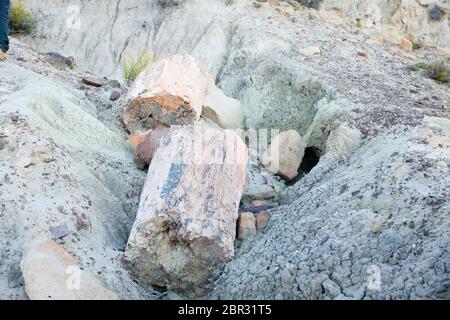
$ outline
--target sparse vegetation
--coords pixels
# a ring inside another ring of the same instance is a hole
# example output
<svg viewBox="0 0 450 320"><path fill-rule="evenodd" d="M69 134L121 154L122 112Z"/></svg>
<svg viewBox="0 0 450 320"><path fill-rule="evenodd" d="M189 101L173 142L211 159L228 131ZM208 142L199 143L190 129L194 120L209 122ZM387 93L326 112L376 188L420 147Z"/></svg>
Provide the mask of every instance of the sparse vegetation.
<svg viewBox="0 0 450 320"><path fill-rule="evenodd" d="M158 0L157 3L160 7L165 8L171 7L175 7L181 4L182 4L183 0Z"/></svg>
<svg viewBox="0 0 450 320"><path fill-rule="evenodd" d="M320 2L321 4L322 0L295 0L298 2L302 5L312 8L317 9L320 7Z"/></svg>
<svg viewBox="0 0 450 320"><path fill-rule="evenodd" d="M412 49L414 50L418 50L422 48L422 44L420 42L414 41L412 43Z"/></svg>
<svg viewBox="0 0 450 320"><path fill-rule="evenodd" d="M450 73L450 69L444 59L440 61L435 63L430 64L428 67L427 72L429 77L435 80L440 83L445 83L449 81Z"/></svg>
<svg viewBox="0 0 450 320"><path fill-rule="evenodd" d="M11 7L9 17L9 28L12 33L21 34L31 34L35 30L37 22L36 18L33 15L25 6L22 1L14 1Z"/></svg>
<svg viewBox="0 0 450 320"><path fill-rule="evenodd" d="M127 59L124 63L124 72L125 80L128 84L132 83L141 72L148 66L152 63L156 62L158 59L157 57L147 52L141 52L138 53L137 57L131 57Z"/></svg>
<svg viewBox="0 0 450 320"><path fill-rule="evenodd" d="M430 20L435 21L441 21L445 14L445 12L444 8L443 8L437 4L433 4L430 8L428 12Z"/></svg>
<svg viewBox="0 0 450 320"><path fill-rule="evenodd" d="M450 78L450 68L447 64L445 60L442 60L437 62L429 64L430 63L421 62L416 64L410 65L406 68L410 71L417 72L422 71L426 71L426 74L432 79L440 83L444 83L449 82Z"/></svg>
<svg viewBox="0 0 450 320"><path fill-rule="evenodd" d="M407 67L409 71L421 71L426 70L430 67L429 66L428 64L424 62L421 62L416 64L410 65Z"/></svg>

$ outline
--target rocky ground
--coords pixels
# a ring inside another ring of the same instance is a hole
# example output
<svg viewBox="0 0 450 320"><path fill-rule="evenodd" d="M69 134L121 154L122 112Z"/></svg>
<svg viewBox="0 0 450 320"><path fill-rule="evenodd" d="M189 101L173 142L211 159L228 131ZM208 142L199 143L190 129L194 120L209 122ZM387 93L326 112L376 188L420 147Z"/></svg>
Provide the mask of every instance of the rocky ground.
<svg viewBox="0 0 450 320"><path fill-rule="evenodd" d="M20 270L23 244L40 239L55 239L87 269L123 299L149 297L149 293L130 279L120 266L121 257L133 222L145 176L134 164L132 153L126 141L125 131L121 127L118 103L109 102L110 88L98 89L81 83L81 75L68 69L62 69L49 64L43 54L36 52L14 39L8 63L2 63L0 70L1 95L0 158L1 176L0 188L2 224L0 228L2 244L0 290L2 298L25 298L24 285Z"/></svg>
<svg viewBox="0 0 450 320"><path fill-rule="evenodd" d="M206 7L202 1L182 1L176 6L163 7L158 0L142 4L118 1L73 2L83 9L81 30L66 29L62 13L66 6L31 4L48 15L41 23L47 38L21 39L41 52L14 39L9 63L0 65L0 214L4 222L0 227L0 247L4 248L0 257L0 298L26 299L20 265L24 252L23 245L41 238L53 238L105 287L124 299L150 299L162 297L153 288L139 284L122 264L123 253L136 213L146 174L135 165L122 120L123 97L114 102L109 99L117 84L97 75L102 74L121 80L121 61L128 54L143 48L163 57L178 53L188 53L195 57L207 68L223 92L241 102L244 128L297 129L307 145L307 158L320 157L318 164L310 167L294 181L286 182L278 176L260 177L259 168L253 168L241 206L269 205L271 218L266 229L243 241L237 241L235 258L212 277L206 292L206 298L253 299L381 299L448 298L450 282L450 239L449 230L450 92L448 83L440 84L408 66L448 58L448 51L430 45L412 51L405 34L399 43L376 40L372 29L353 26L334 13L298 8L274 1L255 6L253 1L213 1ZM74 56L77 64L74 70L54 63L42 52L55 50ZM88 69L103 81L103 87L99 88L81 82ZM175 293L169 292L168 298L178 298ZM433 34L426 39L436 40Z"/></svg>

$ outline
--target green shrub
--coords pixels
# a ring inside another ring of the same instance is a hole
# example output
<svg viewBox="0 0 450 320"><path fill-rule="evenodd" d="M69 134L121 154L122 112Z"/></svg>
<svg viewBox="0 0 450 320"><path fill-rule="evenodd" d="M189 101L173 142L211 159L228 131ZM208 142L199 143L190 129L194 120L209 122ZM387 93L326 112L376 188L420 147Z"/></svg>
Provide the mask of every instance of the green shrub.
<svg viewBox="0 0 450 320"><path fill-rule="evenodd" d="M411 71L415 71L428 70L429 66L428 64L424 62L421 62L416 64L410 65L406 68Z"/></svg>
<svg viewBox="0 0 450 320"><path fill-rule="evenodd" d="M129 84L131 84L142 71L148 66L152 63L156 62L158 59L157 57L147 52L139 52L137 57L131 57L127 59L124 63L124 71L125 81Z"/></svg>
<svg viewBox="0 0 450 320"><path fill-rule="evenodd" d="M441 61L434 63L430 64L428 68L428 73L429 77L441 83L445 83L449 81L450 74L450 70L445 61L441 59Z"/></svg>
<svg viewBox="0 0 450 320"><path fill-rule="evenodd" d="M9 27L11 32L18 34L31 34L35 30L37 22L36 18L32 14L24 5L21 1L14 1L12 4L9 15Z"/></svg>
<svg viewBox="0 0 450 320"><path fill-rule="evenodd" d="M420 42L414 41L412 44L412 49L414 50L418 50L422 48L422 44Z"/></svg>
<svg viewBox="0 0 450 320"><path fill-rule="evenodd" d="M429 12L428 10L430 20L435 21L441 21L445 15L445 9L439 5L438 4L434 4L429 8Z"/></svg>
<svg viewBox="0 0 450 320"><path fill-rule="evenodd" d="M323 0L295 0L298 2L302 5L308 7L316 9L319 9L320 5Z"/></svg>
<svg viewBox="0 0 450 320"><path fill-rule="evenodd" d="M157 0L157 4L162 8L164 8L175 7L180 5L185 1L183 0Z"/></svg>

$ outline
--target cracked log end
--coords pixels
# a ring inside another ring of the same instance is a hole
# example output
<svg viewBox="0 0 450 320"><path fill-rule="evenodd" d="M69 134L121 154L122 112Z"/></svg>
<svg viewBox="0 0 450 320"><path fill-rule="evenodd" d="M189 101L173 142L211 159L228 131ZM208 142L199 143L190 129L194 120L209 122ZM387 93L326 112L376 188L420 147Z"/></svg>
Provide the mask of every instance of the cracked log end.
<svg viewBox="0 0 450 320"><path fill-rule="evenodd" d="M192 124L200 118L207 86L207 75L197 61L189 56L176 55L152 64L143 71L134 81L127 94L125 101L123 121L129 131L133 133L139 130L143 131L161 126L180 125Z"/></svg>

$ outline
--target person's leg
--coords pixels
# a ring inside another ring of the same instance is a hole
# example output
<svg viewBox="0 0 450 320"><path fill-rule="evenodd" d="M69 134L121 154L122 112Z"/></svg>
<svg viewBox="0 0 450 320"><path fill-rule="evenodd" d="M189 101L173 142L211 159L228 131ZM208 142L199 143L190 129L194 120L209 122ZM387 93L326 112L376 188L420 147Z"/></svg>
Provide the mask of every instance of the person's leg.
<svg viewBox="0 0 450 320"><path fill-rule="evenodd" d="M9 49L8 28L8 18L10 6L10 0L0 0L0 48L3 52L7 52Z"/></svg>

